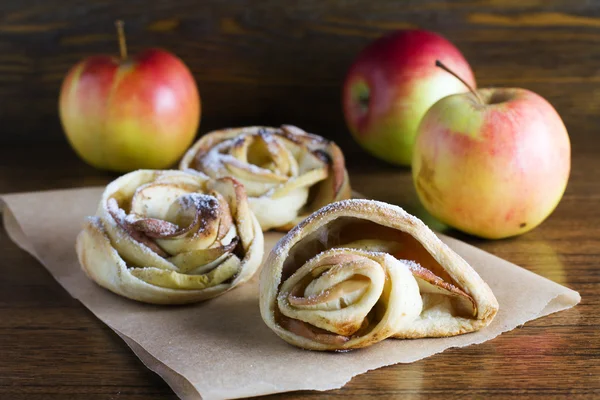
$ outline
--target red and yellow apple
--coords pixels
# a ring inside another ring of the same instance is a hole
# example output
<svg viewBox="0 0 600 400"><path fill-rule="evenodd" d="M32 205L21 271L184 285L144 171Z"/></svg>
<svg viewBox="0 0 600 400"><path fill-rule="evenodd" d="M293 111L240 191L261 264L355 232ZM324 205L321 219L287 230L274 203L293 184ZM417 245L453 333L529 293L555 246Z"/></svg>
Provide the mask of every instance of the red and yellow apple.
<svg viewBox="0 0 600 400"><path fill-rule="evenodd" d="M464 92L468 89L453 77L435 66L435 60L439 59L463 77L471 86L475 86L475 79L468 63L458 49L449 41L438 34L424 30L399 30L377 39L360 52L347 73L343 88L343 110L346 123L353 137L363 148L376 157L397 165L410 165L416 132L419 122L430 106L443 97L452 94Z"/></svg>
<svg viewBox="0 0 600 400"><path fill-rule="evenodd" d="M551 214L563 196L570 173L570 140L564 124L559 115L549 102L534 92L519 88L488 88L468 93L451 95L436 102L427 112L419 125L412 163L413 179L417 193L426 210L441 221L464 232L484 238L496 239L519 235L536 227Z"/></svg>
<svg viewBox="0 0 600 400"><path fill-rule="evenodd" d="M196 134L200 122L201 106L200 96L193 76L183 61L167 51L159 49L148 49L133 57L127 57L122 38L121 58L105 55L92 56L83 60L71 68L63 82L60 93L59 106L60 119L68 141L80 157L94 167L120 172L125 172L141 168L162 169L173 165L191 144Z"/></svg>

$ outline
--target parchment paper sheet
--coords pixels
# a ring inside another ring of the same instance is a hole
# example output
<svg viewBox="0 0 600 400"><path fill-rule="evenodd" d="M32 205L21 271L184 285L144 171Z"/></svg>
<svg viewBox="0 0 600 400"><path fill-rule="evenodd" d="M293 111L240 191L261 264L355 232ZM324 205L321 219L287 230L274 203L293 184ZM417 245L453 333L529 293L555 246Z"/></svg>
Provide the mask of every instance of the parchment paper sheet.
<svg viewBox="0 0 600 400"><path fill-rule="evenodd" d="M220 399L246 397L297 390L327 390L341 387L355 375L390 364L413 362L452 347L460 347L487 341L526 322L573 306L581 300L578 293L462 242L442 236L443 240L469 262L490 285L500 303L500 311L490 326L476 333L441 339L397 340L389 339L368 348L345 353L325 353L302 350L289 345L275 335L263 322L259 313L257 276L250 282L222 296L204 303L190 306L154 306L135 302L113 294L90 281L79 268L73 243L86 215L94 215L103 187L2 195L4 226L11 238L40 261L66 290L121 336L146 366L160 375L182 399ZM270 233L266 236L266 251L270 250L282 234Z"/></svg>

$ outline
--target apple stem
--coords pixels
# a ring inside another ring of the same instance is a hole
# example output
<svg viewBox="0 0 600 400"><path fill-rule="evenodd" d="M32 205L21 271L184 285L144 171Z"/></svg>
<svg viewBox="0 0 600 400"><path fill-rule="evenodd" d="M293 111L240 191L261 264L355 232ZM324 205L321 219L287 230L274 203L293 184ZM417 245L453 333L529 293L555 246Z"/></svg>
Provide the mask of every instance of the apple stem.
<svg viewBox="0 0 600 400"><path fill-rule="evenodd" d="M435 65L440 68L454 76L456 78L466 86L469 90L476 98L481 105L485 104L484 103L483 100L478 93L474 90L472 86L470 85L453 71L448 68L448 67L438 60L436 60Z"/></svg>
<svg viewBox="0 0 600 400"><path fill-rule="evenodd" d="M124 30L124 22L121 20L117 20L115 23L117 30L119 45L121 58L123 61L127 59L127 50L125 37Z"/></svg>

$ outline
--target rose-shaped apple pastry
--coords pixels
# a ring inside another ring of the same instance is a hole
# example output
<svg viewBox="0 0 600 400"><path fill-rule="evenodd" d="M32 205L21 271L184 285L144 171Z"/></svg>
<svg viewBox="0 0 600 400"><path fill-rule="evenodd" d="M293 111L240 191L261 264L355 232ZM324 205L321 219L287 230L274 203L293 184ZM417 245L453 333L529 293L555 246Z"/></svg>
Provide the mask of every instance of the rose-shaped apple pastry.
<svg viewBox="0 0 600 400"><path fill-rule="evenodd" d="M188 151L181 160L180 169L201 171L213 178L232 176L245 185L250 205L264 231L272 228L287 231L311 213L332 202L350 198L351 192L343 154L336 144L319 136L308 133L297 127L285 125L279 128L265 127L259 126L221 130L208 133L201 137Z"/></svg>
<svg viewBox="0 0 600 400"><path fill-rule="evenodd" d="M250 279L259 267L264 252L262 229L249 207L243 186L233 178L211 179L204 175L175 171L139 170L122 176L108 185L103 193L96 215L88 218L77 239L76 248L80 264L88 276L102 286L120 295L144 302L162 304L178 304L196 302L217 296Z"/></svg>
<svg viewBox="0 0 600 400"><path fill-rule="evenodd" d="M288 342L299 347L314 350L348 350L368 346L390 337L401 338L439 337L456 335L478 330L488 325L497 313L498 303L490 288L467 262L443 243L436 235L419 220L398 207L371 200L347 200L330 204L309 216L281 239L265 261L260 280L260 309L263 320L275 333Z"/></svg>

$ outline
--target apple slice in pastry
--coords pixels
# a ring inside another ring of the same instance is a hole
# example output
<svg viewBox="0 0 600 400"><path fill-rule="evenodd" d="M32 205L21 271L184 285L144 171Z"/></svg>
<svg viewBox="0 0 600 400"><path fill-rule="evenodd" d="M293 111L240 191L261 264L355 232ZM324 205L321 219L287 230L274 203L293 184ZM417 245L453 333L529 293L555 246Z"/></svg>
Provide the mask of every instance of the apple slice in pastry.
<svg viewBox="0 0 600 400"><path fill-rule="evenodd" d="M264 251L262 229L249 207L243 186L232 178L210 179L206 175L167 170L137 170L124 175L111 182L104 190L95 215L87 218L83 229L77 237L76 250L82 268L89 277L101 286L127 298L149 303L164 304L180 304L197 302L218 296L249 280L259 268Z"/></svg>
<svg viewBox="0 0 600 400"><path fill-rule="evenodd" d="M249 204L264 231L274 229L286 232L311 213L329 203L351 197L351 190L343 153L335 143L317 135L311 134L295 126L285 125L279 127L253 126L227 129L210 132L204 135L186 152L180 163L180 169L187 171L199 171L215 179L229 176L233 177L243 184L247 193Z"/></svg>
<svg viewBox="0 0 600 400"><path fill-rule="evenodd" d="M498 312L498 303L490 288L467 262L443 243L426 225L397 206L370 200L347 200L331 204L317 211L289 232L274 248L265 262L260 279L260 307L263 320L275 333L288 342L299 347L314 350L345 350L365 347L390 337L403 338L445 337L476 331L488 325Z"/></svg>

